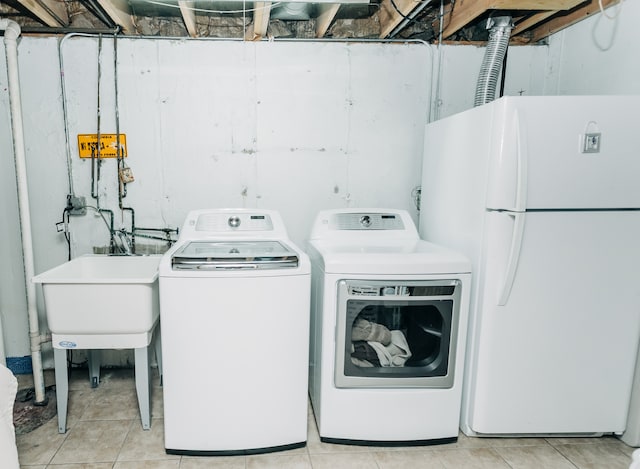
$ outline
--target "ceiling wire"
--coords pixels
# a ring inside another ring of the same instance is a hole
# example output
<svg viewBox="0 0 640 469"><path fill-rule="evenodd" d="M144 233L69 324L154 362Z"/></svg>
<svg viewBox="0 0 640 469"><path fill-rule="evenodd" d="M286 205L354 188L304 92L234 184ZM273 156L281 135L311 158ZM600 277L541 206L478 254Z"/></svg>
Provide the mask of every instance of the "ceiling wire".
<svg viewBox="0 0 640 469"><path fill-rule="evenodd" d="M603 16L611 20L616 19L619 15L622 8L622 3L623 5L624 0L620 0L618 5L619 5L615 12L613 16L608 15L605 10L602 0L598 0L598 2L599 8Z"/></svg>
<svg viewBox="0 0 640 469"><path fill-rule="evenodd" d="M199 8L191 7L184 7L188 10L196 12L208 13L225 14L234 14L250 12L260 11L265 9L272 8L279 5L284 2L275 2L268 6L261 7L248 9L244 8L241 10L216 10ZM147 3L165 7L179 9L181 6L154 0L142 0Z"/></svg>
<svg viewBox="0 0 640 469"><path fill-rule="evenodd" d="M602 0L598 0L601 13L601 15L597 17L592 29L592 39L597 48L603 51L608 51L614 45L619 24L619 20L624 0L620 0L613 16L606 13L603 5ZM608 44L604 44L597 35L597 29L599 28L600 20L605 17L606 19L614 22L611 31L611 35L608 41Z"/></svg>

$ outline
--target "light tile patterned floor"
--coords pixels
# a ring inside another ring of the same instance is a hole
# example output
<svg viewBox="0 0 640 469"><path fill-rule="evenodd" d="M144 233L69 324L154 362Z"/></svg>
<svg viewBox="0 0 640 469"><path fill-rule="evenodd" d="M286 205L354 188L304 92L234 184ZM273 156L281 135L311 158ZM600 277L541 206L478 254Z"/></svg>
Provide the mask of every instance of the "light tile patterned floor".
<svg viewBox="0 0 640 469"><path fill-rule="evenodd" d="M628 469L633 449L613 437L593 438L532 438L514 439L470 438L460 434L457 443L437 446L398 448L364 447L328 444L320 442L312 413L309 414L308 446L296 450L262 455L230 457L194 457L167 455L164 450L162 389L156 376L152 389L152 429L143 432L139 418L132 370L102 370L102 382L98 388L91 390L86 372L74 369L70 382L70 396L67 434L58 434L56 417L30 433L17 437L21 468L40 469L185 469L209 468L240 469L396 469L476 469ZM53 374L47 371L46 384L53 383ZM194 399L206 391L194 389ZM23 388L26 377L19 377Z"/></svg>

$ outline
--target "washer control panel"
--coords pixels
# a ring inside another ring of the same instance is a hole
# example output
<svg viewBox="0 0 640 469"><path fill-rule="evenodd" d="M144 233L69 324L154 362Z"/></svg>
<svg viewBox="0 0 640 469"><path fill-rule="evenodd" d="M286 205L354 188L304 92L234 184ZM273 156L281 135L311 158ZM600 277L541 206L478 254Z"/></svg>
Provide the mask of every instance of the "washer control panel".
<svg viewBox="0 0 640 469"><path fill-rule="evenodd" d="M200 215L195 223L195 230L199 232L216 233L225 233L239 231L270 231L274 229L272 220L268 214L252 213L206 213Z"/></svg>

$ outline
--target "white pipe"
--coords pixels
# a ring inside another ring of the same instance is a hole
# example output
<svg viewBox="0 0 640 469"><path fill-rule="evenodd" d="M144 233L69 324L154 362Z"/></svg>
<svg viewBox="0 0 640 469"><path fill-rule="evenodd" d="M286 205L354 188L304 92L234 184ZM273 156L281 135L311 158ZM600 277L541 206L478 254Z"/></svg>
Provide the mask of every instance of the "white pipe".
<svg viewBox="0 0 640 469"><path fill-rule="evenodd" d="M21 32L19 25L13 21L6 19L0 19L0 30L4 30L4 39L7 67L12 133L17 185L25 280L32 364L35 393L35 404L41 404L45 402L45 396L38 315L36 301L36 288L31 279L34 275L33 245L31 227L29 197L28 193L23 125L18 68L17 40Z"/></svg>

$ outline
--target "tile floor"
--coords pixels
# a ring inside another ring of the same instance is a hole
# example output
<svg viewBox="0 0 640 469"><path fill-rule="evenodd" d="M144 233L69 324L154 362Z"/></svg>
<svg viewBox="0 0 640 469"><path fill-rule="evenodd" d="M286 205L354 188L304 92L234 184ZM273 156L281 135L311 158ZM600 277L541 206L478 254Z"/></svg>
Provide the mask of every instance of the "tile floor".
<svg viewBox="0 0 640 469"><path fill-rule="evenodd" d="M321 443L310 410L308 442L306 447L290 451L263 455L228 457L194 457L166 455L163 444L163 414L162 391L156 375L153 385L152 428L148 431L142 430L138 414L133 370L103 370L99 388L91 389L85 370L74 370L70 380L68 430L66 434L58 434L56 417L30 433L18 436L17 441L22 469L190 469L194 468L259 469L265 468L292 469L304 468L321 469L387 469L394 468L455 469L459 468L518 469L628 469L633 449L613 437L593 438L549 438L493 439L467 438L462 433L456 443L439 446L400 448L361 447ZM44 378L47 385L53 382L53 374L48 371ZM30 385L27 378L19 376L21 388ZM198 390L194 390L194 398L198 398Z"/></svg>

